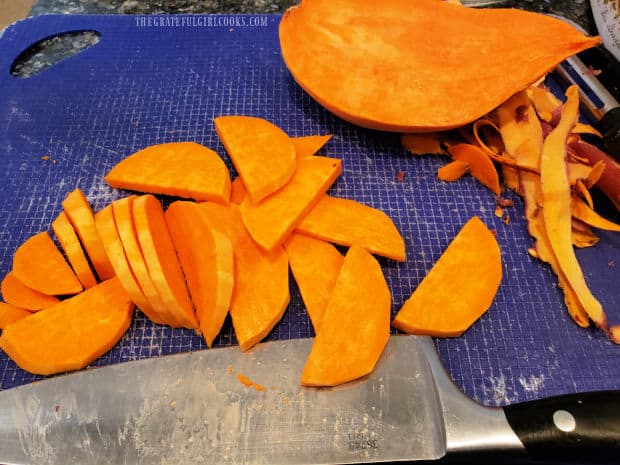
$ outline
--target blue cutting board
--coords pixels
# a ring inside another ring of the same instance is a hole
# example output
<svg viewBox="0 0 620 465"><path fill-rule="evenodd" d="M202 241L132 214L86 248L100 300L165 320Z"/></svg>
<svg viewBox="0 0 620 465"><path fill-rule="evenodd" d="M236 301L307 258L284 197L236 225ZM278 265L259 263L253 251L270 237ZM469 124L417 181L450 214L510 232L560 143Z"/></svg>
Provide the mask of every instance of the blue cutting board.
<svg viewBox="0 0 620 465"><path fill-rule="evenodd" d="M393 315L416 287L463 224L474 214L495 230L502 251L504 278L492 307L463 337L436 341L442 359L458 385L472 398L489 405L499 405L575 391L620 388L620 347L612 345L601 331L578 328L567 315L553 272L526 253L532 242L526 233L522 201L509 190L503 196L515 200L515 206L506 210L510 218L508 225L494 215L495 196L469 176L453 184L437 181L436 171L446 160L439 157L411 157L401 147L398 135L361 129L340 120L315 103L292 79L280 58L277 29L280 16L237 16L235 26L203 16L190 18L185 24L149 26L130 16L47 16L20 22L8 29L0 40L0 247L0 276L9 271L14 250L30 235L47 229L61 209L61 201L70 190L81 187L96 210L127 193L110 189L103 181L104 174L118 161L144 146L173 141L195 141L215 149L233 169L214 130L212 118L228 113L266 117L291 135L334 134L324 153L343 159L343 174L330 191L334 195L352 198L384 210L392 217L406 240L407 263L380 260L393 295ZM93 365L97 366L205 348L204 342L191 331L152 325L139 311L123 340ZM598 246L577 252L589 283L613 322L620 322L620 234L602 233ZM75 30L97 30L101 36L98 44L30 78L17 78L8 73L12 62L26 47L48 36ZM291 279L291 303L286 314L268 338L277 339L309 337L313 332L296 287ZM4 353L0 353L0 390L41 379L19 369ZM216 345L236 343L229 319ZM401 183L396 179L399 171L406 173Z"/></svg>

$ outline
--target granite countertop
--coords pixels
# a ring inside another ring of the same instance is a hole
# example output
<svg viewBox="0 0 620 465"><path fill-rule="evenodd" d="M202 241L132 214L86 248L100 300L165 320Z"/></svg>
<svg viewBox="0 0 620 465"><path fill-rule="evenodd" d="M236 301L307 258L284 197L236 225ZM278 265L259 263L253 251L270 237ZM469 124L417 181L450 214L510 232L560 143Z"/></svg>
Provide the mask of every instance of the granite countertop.
<svg viewBox="0 0 620 465"><path fill-rule="evenodd" d="M51 14L132 14L174 13L275 13L284 11L290 6L299 2L296 0L140 0L36 0L30 15ZM596 31L588 0L496 0L480 3L494 3L502 7L514 7L538 12L551 13L564 16L576 22L593 35Z"/></svg>

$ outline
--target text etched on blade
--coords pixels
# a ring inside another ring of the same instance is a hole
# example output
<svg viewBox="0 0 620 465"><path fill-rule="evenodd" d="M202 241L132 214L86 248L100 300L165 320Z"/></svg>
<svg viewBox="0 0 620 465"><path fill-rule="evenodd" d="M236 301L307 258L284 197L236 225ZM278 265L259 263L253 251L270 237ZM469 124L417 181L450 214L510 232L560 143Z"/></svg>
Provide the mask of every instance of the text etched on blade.
<svg viewBox="0 0 620 465"><path fill-rule="evenodd" d="M367 451L379 449L379 440L366 433L357 432L355 433L348 433L348 444L349 450L353 452L358 451Z"/></svg>

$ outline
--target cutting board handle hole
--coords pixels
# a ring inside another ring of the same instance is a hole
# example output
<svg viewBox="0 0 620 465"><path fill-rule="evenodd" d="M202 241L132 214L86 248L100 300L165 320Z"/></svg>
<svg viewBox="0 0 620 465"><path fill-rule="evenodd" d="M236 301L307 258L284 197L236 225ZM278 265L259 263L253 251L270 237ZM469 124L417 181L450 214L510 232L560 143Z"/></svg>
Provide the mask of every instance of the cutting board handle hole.
<svg viewBox="0 0 620 465"><path fill-rule="evenodd" d="M10 70L11 75L21 78L27 78L38 74L44 70L49 68L61 61L78 54L98 43L100 39L100 33L93 30L80 30L61 33L45 38L29 46L20 53L11 65Z"/></svg>

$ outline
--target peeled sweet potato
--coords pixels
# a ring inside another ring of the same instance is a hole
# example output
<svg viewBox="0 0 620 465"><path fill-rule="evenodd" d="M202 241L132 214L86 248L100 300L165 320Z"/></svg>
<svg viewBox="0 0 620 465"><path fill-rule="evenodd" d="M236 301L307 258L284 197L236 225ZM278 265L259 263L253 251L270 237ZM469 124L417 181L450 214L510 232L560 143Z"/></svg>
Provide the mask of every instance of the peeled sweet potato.
<svg viewBox="0 0 620 465"><path fill-rule="evenodd" d="M173 327L177 327L181 325L174 317L157 290L153 281L148 271L142 250L138 242L137 234L133 217L133 202L137 196L129 196L112 202L112 207L117 231L123 247L130 268L140 288L144 294L149 304L162 320L163 323Z"/></svg>
<svg viewBox="0 0 620 465"><path fill-rule="evenodd" d="M292 137L291 140L295 148L295 152L297 159L305 156L312 156L326 144L332 137L331 135L309 135L311 136Z"/></svg>
<svg viewBox="0 0 620 465"><path fill-rule="evenodd" d="M298 233L293 233L284 245L288 258L289 264L316 334L319 329L331 294L341 269L344 258L336 248L330 243Z"/></svg>
<svg viewBox="0 0 620 465"><path fill-rule="evenodd" d="M31 237L18 247L13 258L13 275L26 286L46 295L67 295L79 293L83 288L80 282L50 237L45 231Z"/></svg>
<svg viewBox="0 0 620 465"><path fill-rule="evenodd" d="M92 287L98 283L92 270L79 239L65 212L61 212L52 223L52 228L65 253L65 254L75 273L85 289Z"/></svg>
<svg viewBox="0 0 620 465"><path fill-rule="evenodd" d="M4 329L10 325L32 314L32 313L27 310L15 306L4 302L0 302L0 329Z"/></svg>
<svg viewBox="0 0 620 465"><path fill-rule="evenodd" d="M403 238L391 219L382 211L352 200L324 195L297 226L296 230L306 235L345 246L356 244L365 248L371 253L383 256L399 261L406 261L405 243Z"/></svg>
<svg viewBox="0 0 620 465"><path fill-rule="evenodd" d="M306 386L333 386L348 382L369 374L373 370L389 339L389 327L391 294L378 263L365 249L354 245L347 252L329 300L322 320L302 374L301 383Z"/></svg>
<svg viewBox="0 0 620 465"><path fill-rule="evenodd" d="M429 272L402 307L392 322L393 326L403 331L413 334L429 335L437 337L450 337L459 336L471 326L491 305L502 279L502 267L500 250L495 237L478 217L473 217L462 228Z"/></svg>
<svg viewBox="0 0 620 465"><path fill-rule="evenodd" d="M286 133L272 123L261 118L246 116L221 116L214 119L215 128L219 136L235 166L252 201L256 203L282 187L294 175L296 164L295 147Z"/></svg>
<svg viewBox="0 0 620 465"><path fill-rule="evenodd" d="M195 306L200 329L208 347L211 347L223 324L229 309L233 290L234 280L233 249L231 241L218 223L211 218L206 208L194 202L178 201L171 204L165 212L166 222L181 265L185 275L192 300Z"/></svg>
<svg viewBox="0 0 620 465"><path fill-rule="evenodd" d="M268 251L280 246L297 225L325 193L341 172L341 160L318 156L303 157L297 161L297 169L291 180L281 189L257 204L253 204L247 196L241 204L240 209L244 224L253 239L263 248Z"/></svg>
<svg viewBox="0 0 620 465"><path fill-rule="evenodd" d="M106 280L114 276L114 271L109 261L96 229L93 212L87 199L80 189L75 189L66 196L62 203L64 212L75 230L94 269L100 280Z"/></svg>
<svg viewBox="0 0 620 465"><path fill-rule="evenodd" d="M95 215L95 223L109 260L119 281L131 299L149 319L155 323L163 323L164 321L152 307L144 294L131 269L120 238L117 229L114 217L112 205L108 205Z"/></svg>
<svg viewBox="0 0 620 465"><path fill-rule="evenodd" d="M11 271L5 277L0 284L0 289L5 302L14 306L32 311L38 311L53 305L59 301L58 297L44 294L28 287L21 282Z"/></svg>
<svg viewBox="0 0 620 465"><path fill-rule="evenodd" d="M228 169L219 155L212 150L194 142L173 142L150 146L132 154L114 166L105 177L106 182L113 187L151 193L168 195L199 200L210 200L222 203L228 203L230 194L230 175Z"/></svg>
<svg viewBox="0 0 620 465"><path fill-rule="evenodd" d="M186 286L185 279L170 236L161 204L154 196L148 194L136 198L133 203L133 217L137 238L150 276L169 313L173 315L174 319L180 326L191 329L198 328L198 323L192 303Z"/></svg>
<svg viewBox="0 0 620 465"><path fill-rule="evenodd" d="M34 374L49 375L83 368L112 348L124 334L130 325L134 306L117 278L113 278L59 303L45 310L26 317L7 326L0 337L0 347L21 368Z"/></svg>
<svg viewBox="0 0 620 465"><path fill-rule="evenodd" d="M254 242L243 225L239 206L232 203L227 207L208 202L201 205L225 230L233 244L235 279L230 308L230 312L235 332L240 348L245 351L264 339L283 316L289 302L288 261L282 246L277 246L268 253Z"/></svg>
<svg viewBox="0 0 620 465"><path fill-rule="evenodd" d="M455 128L471 122L492 110L512 95L538 80L566 57L601 43L599 38L588 38L562 21L543 15L515 9L472 9L435 0L386 0L379 5L373 0L303 0L301 4L288 10L280 23L279 34L283 60L297 83L319 103L340 117L355 124L375 129L405 132L418 132Z"/></svg>

